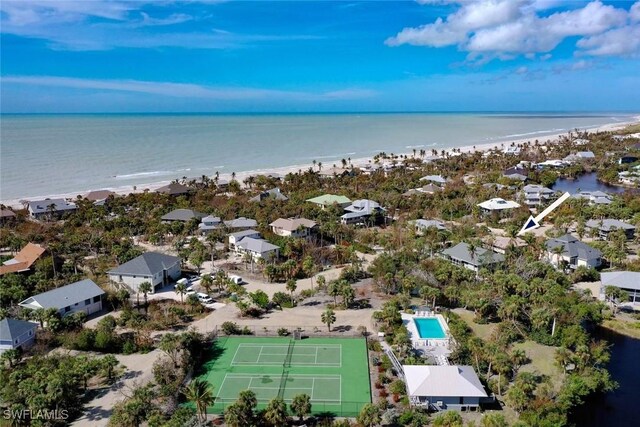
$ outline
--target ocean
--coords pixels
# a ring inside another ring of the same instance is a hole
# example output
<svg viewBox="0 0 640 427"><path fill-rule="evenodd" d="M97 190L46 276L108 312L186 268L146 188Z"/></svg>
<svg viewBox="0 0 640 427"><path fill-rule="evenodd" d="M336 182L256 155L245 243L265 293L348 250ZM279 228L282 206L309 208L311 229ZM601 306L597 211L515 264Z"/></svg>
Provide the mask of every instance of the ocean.
<svg viewBox="0 0 640 427"><path fill-rule="evenodd" d="M222 175L296 165L310 165L314 159L327 167L341 163L342 158L367 158L383 151L389 153L410 153L413 149L429 151L526 138L544 140L544 136L576 129L594 128L605 124L632 120L633 114L575 114L563 113L515 114L454 113L366 114L236 115L183 114L179 115L128 114L124 115L0 115L0 201L65 194L78 194L95 189L120 189L170 181L177 178L211 176L217 171Z"/></svg>

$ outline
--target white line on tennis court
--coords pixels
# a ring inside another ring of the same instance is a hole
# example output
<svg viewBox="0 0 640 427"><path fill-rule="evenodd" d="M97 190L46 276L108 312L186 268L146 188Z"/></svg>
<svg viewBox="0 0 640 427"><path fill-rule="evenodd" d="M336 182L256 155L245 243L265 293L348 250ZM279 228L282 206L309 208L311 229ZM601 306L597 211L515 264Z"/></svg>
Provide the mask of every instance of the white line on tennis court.
<svg viewBox="0 0 640 427"><path fill-rule="evenodd" d="M342 367L342 346L340 343L339 348L339 367Z"/></svg>
<svg viewBox="0 0 640 427"><path fill-rule="evenodd" d="M260 360L262 354L262 350L263 352L264 347L262 347L261 346L260 351L257 358L256 363L259 363L260 361Z"/></svg>
<svg viewBox="0 0 640 427"><path fill-rule="evenodd" d="M315 378L313 378L312 381L311 393L310 400L313 400L313 395L315 387Z"/></svg>
<svg viewBox="0 0 640 427"><path fill-rule="evenodd" d="M222 391L224 384L227 378L228 374L226 374L218 390L218 392L216 396L216 399L218 399L221 391Z"/></svg>
<svg viewBox="0 0 640 427"><path fill-rule="evenodd" d="M318 350L317 346L316 348L315 355L315 359L314 363L317 364Z"/></svg>
<svg viewBox="0 0 640 427"><path fill-rule="evenodd" d="M237 348L231 363L233 365L235 362L235 360L237 356L239 350L242 344L240 344Z"/></svg>
<svg viewBox="0 0 640 427"><path fill-rule="evenodd" d="M337 399L341 402L342 401L341 396L341 389L342 389L341 387L342 375L339 375L339 399Z"/></svg>

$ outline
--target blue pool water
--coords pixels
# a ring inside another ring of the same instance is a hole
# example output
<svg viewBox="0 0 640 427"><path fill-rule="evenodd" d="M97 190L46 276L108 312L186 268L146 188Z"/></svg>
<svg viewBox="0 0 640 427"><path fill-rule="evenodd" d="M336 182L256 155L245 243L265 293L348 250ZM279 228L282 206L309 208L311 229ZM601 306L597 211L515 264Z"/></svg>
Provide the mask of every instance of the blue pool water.
<svg viewBox="0 0 640 427"><path fill-rule="evenodd" d="M438 319L436 318L413 318L415 323L419 334L421 339L441 339L447 337Z"/></svg>

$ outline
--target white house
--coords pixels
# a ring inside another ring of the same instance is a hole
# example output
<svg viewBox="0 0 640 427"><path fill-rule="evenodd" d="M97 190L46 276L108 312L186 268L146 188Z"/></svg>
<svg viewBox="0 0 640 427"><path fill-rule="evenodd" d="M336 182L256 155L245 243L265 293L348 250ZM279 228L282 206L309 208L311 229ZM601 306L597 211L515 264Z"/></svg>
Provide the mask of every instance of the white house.
<svg viewBox="0 0 640 427"><path fill-rule="evenodd" d="M279 254L279 247L270 243L265 240L248 237L244 237L236 246L236 251L240 253L249 253L255 261L261 258L266 261L270 261L278 258Z"/></svg>
<svg viewBox="0 0 640 427"><path fill-rule="evenodd" d="M155 252L147 252L107 272L110 280L117 283L122 283L126 285L134 292L138 292L138 286L144 282L149 282L152 286L152 293L155 292L156 287L165 285L180 278L181 272L181 263L180 258Z"/></svg>
<svg viewBox="0 0 640 427"><path fill-rule="evenodd" d="M57 218L61 217L66 212L74 212L78 207L73 203L61 198L57 199L48 199L28 202L28 211L31 217L35 219L42 219L51 216Z"/></svg>
<svg viewBox="0 0 640 427"><path fill-rule="evenodd" d="M237 247L237 244L245 238L249 237L251 238L260 239L261 237L259 232L250 228L249 230L245 230L229 234L228 237L229 246L232 250Z"/></svg>
<svg viewBox="0 0 640 427"><path fill-rule="evenodd" d="M37 325L34 323L22 320L9 318L0 319L0 355L7 350L16 349L21 349L23 350L29 348L34 342L36 334Z"/></svg>
<svg viewBox="0 0 640 427"><path fill-rule="evenodd" d="M488 397L486 392L472 366L428 365L402 365L409 399L411 405L437 411L445 410L474 411L478 410L482 399Z"/></svg>
<svg viewBox="0 0 640 427"><path fill-rule="evenodd" d="M57 288L31 297L19 303L20 307L36 310L41 308L45 309L56 308L62 317L77 312L84 312L89 315L102 310L102 300L105 292L90 279L86 279L81 281Z"/></svg>
<svg viewBox="0 0 640 427"><path fill-rule="evenodd" d="M222 221L220 217L213 216L212 214L201 219L201 223L198 226L198 228L203 235L208 233L221 227L222 225Z"/></svg>
<svg viewBox="0 0 640 427"><path fill-rule="evenodd" d="M600 299L604 300L605 296L605 290L607 286L612 286L617 287L627 292L629 296L628 301L635 305L640 305L640 272L624 271L616 271L614 272L602 272L601 276Z"/></svg>
<svg viewBox="0 0 640 427"><path fill-rule="evenodd" d="M480 207L483 213L500 212L512 209L519 208L521 205L514 201L508 201L501 198L493 198L476 205Z"/></svg>
<svg viewBox="0 0 640 427"><path fill-rule="evenodd" d="M287 218L289 219L280 218L270 224L272 230L276 235L288 237L304 238L309 236L313 228L317 225L314 221L304 218Z"/></svg>
<svg viewBox="0 0 640 427"><path fill-rule="evenodd" d="M609 240L609 235L617 230L623 230L628 240L633 240L635 233L635 226L619 220L611 219L595 220L593 219L586 222L586 227L591 229L593 233L597 233L598 237L603 240Z"/></svg>
<svg viewBox="0 0 640 427"><path fill-rule="evenodd" d="M385 211L377 202L365 199L359 199L361 200L356 200L350 205L343 209L347 212L341 216L341 222L344 224L353 224L362 223L370 219L372 215L376 214L384 215Z"/></svg>
<svg viewBox="0 0 640 427"><path fill-rule="evenodd" d="M572 235L567 234L557 238L551 239L545 242L546 250L546 256L549 262L558 267L564 260L571 269L575 269L580 266L596 268L600 266L602 262L602 254L599 250L588 245L580 241Z"/></svg>
<svg viewBox="0 0 640 427"><path fill-rule="evenodd" d="M436 220L432 220L418 219L414 221L414 225L417 232L421 233L433 227L438 231L448 231L445 225L442 221Z"/></svg>
<svg viewBox="0 0 640 427"><path fill-rule="evenodd" d="M612 196L602 191L597 190L595 191L582 191L572 196L578 199L587 199L590 205L605 205L612 204L613 200Z"/></svg>
<svg viewBox="0 0 640 427"><path fill-rule="evenodd" d="M536 206L547 203L549 201L554 198L556 193L552 190L546 187L539 185L534 185L533 184L524 186L523 191L523 195L524 203L528 206Z"/></svg>

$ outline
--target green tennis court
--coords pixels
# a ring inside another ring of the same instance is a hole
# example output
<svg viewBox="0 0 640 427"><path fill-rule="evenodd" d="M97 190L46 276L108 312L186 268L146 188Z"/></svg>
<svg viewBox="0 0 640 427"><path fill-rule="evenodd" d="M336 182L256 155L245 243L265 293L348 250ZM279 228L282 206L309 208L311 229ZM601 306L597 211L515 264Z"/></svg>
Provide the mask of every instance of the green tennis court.
<svg viewBox="0 0 640 427"><path fill-rule="evenodd" d="M310 395L313 413L332 413L338 416L356 416L365 404L371 402L371 392L366 341L362 338L313 338L298 340L288 338L224 337L216 340L211 351L211 359L201 367L200 378L210 383L212 391L216 399L214 405L208 408L208 413L222 413L225 407L235 402L242 390L252 390L256 395L259 410L264 408L272 398L281 397L288 403L298 394Z"/></svg>

